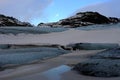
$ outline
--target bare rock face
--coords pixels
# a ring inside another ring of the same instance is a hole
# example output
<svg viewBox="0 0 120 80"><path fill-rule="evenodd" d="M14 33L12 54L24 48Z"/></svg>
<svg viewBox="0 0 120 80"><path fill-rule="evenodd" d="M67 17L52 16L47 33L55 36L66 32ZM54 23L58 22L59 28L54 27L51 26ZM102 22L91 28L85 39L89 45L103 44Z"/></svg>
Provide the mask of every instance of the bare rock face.
<svg viewBox="0 0 120 80"><path fill-rule="evenodd" d="M61 20L61 24L66 25L66 24L69 24L72 23L74 25L74 24L76 25L77 24L79 25L81 23L82 25L84 24L84 25L87 25L88 24L89 25L91 23L91 24L104 24L104 23L109 23L109 19L106 17L96 12L84 12L82 13L82 12L78 13L75 16L72 16L72 17L63 20ZM86 24L84 24L86 22ZM83 21L83 24L82 24ZM88 23L89 23L89 24Z"/></svg>
<svg viewBox="0 0 120 80"><path fill-rule="evenodd" d="M111 17L109 18L100 14L97 12L80 12L75 15L71 17L64 19L61 20L57 22L51 23L45 23L47 24L43 23L41 25L41 23L37 26L44 26L45 25L53 27L62 27L60 26L65 27L73 27L71 28L77 27L90 25L97 24L104 24L115 23L120 22L120 20L117 18Z"/></svg>
<svg viewBox="0 0 120 80"><path fill-rule="evenodd" d="M27 26L31 27L32 25L30 23L26 22L22 22L17 19L16 19L12 17L7 16L0 14L0 26Z"/></svg>
<svg viewBox="0 0 120 80"><path fill-rule="evenodd" d="M112 23L116 23L120 22L120 19L118 18L113 17L109 17L110 22Z"/></svg>
<svg viewBox="0 0 120 80"><path fill-rule="evenodd" d="M83 62L78 63L80 64L75 65L75 67L73 69L77 71L81 74L90 76L101 77L116 77L120 76L120 48L117 48L113 49L109 49L104 51L92 56L91 58Z"/></svg>

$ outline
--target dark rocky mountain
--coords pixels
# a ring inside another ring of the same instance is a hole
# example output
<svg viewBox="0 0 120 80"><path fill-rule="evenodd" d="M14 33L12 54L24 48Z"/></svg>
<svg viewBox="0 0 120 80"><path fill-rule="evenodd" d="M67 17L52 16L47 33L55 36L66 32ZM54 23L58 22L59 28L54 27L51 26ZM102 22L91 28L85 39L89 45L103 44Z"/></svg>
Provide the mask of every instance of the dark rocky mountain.
<svg viewBox="0 0 120 80"><path fill-rule="evenodd" d="M116 23L120 22L120 19L113 17L106 17L106 16L99 14L101 13L95 12L80 12L75 15L71 17L64 19L61 20L57 22L51 23L41 23L37 26L43 26L58 27L62 27L60 26L67 27L77 27L90 25L97 24L105 24Z"/></svg>
<svg viewBox="0 0 120 80"><path fill-rule="evenodd" d="M0 14L0 26L30 26L28 27L34 26L29 23L27 22L22 22L15 18L7 16Z"/></svg>

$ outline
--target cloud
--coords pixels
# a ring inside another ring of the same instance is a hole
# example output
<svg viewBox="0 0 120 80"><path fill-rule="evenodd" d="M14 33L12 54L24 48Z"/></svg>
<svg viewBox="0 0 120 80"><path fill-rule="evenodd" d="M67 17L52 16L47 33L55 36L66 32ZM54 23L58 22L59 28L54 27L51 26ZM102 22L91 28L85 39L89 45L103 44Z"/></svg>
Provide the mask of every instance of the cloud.
<svg viewBox="0 0 120 80"><path fill-rule="evenodd" d="M23 21L33 22L31 21L36 18L41 18L43 14L45 9L52 3L52 0L0 0L0 13L3 14L10 16L16 17L17 18Z"/></svg>
<svg viewBox="0 0 120 80"><path fill-rule="evenodd" d="M77 12L82 11L95 11L99 12L104 15L109 17L110 16L116 17L120 17L120 8L119 10L120 6L120 3L119 5L120 1L120 0L110 0L107 2L101 3L93 4L95 5L90 5L86 7L82 8L78 10L77 11Z"/></svg>
<svg viewBox="0 0 120 80"><path fill-rule="evenodd" d="M59 16L58 12L55 16L55 17L59 17Z"/></svg>

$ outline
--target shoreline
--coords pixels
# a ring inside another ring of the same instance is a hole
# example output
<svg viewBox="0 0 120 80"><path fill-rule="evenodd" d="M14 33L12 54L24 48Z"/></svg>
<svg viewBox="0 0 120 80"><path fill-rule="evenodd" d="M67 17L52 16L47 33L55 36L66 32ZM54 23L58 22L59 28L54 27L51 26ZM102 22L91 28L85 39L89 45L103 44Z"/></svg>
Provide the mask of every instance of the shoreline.
<svg viewBox="0 0 120 80"><path fill-rule="evenodd" d="M49 59L42 60L37 63L27 65L23 65L13 69L7 69L4 71L0 72L1 76L0 74L0 79L8 80L6 79L11 80L17 78L25 77L26 76L38 74L53 68L63 65L69 65L67 66L79 63L81 61L86 60L88 56L97 53L95 52L99 52L102 50L91 50L93 51L89 50L87 51L83 50L83 51L77 51L70 53L61 55L57 57ZM79 52L79 54L77 53ZM8 70L8 74L7 72ZM79 58L80 57L82 58ZM12 74L9 74L10 73Z"/></svg>

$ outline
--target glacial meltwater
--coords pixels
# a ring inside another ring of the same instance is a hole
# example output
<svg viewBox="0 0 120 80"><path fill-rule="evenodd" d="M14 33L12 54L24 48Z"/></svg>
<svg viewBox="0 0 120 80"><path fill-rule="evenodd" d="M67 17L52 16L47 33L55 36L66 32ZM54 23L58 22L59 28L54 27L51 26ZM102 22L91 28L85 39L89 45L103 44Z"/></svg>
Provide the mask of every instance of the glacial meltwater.
<svg viewBox="0 0 120 80"><path fill-rule="evenodd" d="M61 75L66 72L71 70L71 67L70 67L66 65L61 65L63 66L60 66L56 68L51 69L42 73L42 75L49 79L50 80L61 80Z"/></svg>

